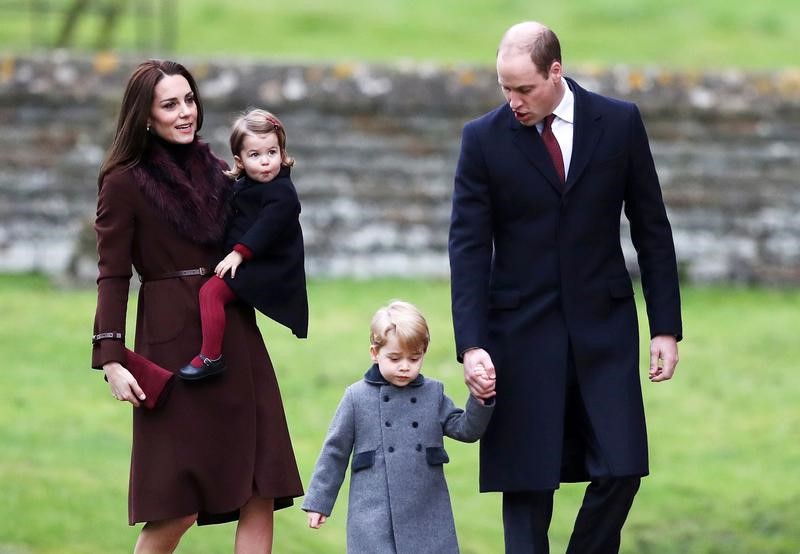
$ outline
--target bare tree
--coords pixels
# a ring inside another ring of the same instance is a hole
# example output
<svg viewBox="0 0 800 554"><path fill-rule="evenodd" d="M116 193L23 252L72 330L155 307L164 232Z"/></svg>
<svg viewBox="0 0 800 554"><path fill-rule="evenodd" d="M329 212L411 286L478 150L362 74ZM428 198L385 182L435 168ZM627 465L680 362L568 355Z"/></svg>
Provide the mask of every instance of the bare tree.
<svg viewBox="0 0 800 554"><path fill-rule="evenodd" d="M55 43L55 47L68 47L74 45L75 33L79 23L91 9L95 7L101 18L101 23L95 43L96 49L107 49L113 44L113 36L125 6L125 0L73 0L66 10L58 36Z"/></svg>

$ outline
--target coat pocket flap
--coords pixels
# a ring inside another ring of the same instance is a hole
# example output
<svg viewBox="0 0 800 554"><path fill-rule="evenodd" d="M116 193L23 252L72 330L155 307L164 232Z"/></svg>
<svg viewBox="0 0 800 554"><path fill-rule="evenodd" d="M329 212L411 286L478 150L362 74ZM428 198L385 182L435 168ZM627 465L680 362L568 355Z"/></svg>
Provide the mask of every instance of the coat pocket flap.
<svg viewBox="0 0 800 554"><path fill-rule="evenodd" d="M366 451L357 453L353 457L351 467L351 471L355 472L364 469L374 466L375 451Z"/></svg>
<svg viewBox="0 0 800 554"><path fill-rule="evenodd" d="M426 447L426 460L429 465L441 465L449 462L449 457L444 448L445 447Z"/></svg>
<svg viewBox="0 0 800 554"><path fill-rule="evenodd" d="M520 303L520 293L515 290L499 290L497 291L490 291L489 296L489 309L513 309L518 307Z"/></svg>
<svg viewBox="0 0 800 554"><path fill-rule="evenodd" d="M624 298L634 296L634 290L630 278L626 277L622 277L620 278L611 279L608 281L609 291L612 298Z"/></svg>

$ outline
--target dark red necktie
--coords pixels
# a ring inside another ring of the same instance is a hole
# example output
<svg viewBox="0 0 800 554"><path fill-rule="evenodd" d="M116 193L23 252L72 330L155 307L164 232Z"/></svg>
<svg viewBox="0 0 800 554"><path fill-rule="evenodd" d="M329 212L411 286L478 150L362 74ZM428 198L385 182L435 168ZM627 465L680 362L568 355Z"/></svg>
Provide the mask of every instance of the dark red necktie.
<svg viewBox="0 0 800 554"><path fill-rule="evenodd" d="M565 173L562 153L558 142L552 131L551 125L556 116L553 113L544 118L544 127L541 134L541 137L547 149L562 184L565 182Z"/></svg>

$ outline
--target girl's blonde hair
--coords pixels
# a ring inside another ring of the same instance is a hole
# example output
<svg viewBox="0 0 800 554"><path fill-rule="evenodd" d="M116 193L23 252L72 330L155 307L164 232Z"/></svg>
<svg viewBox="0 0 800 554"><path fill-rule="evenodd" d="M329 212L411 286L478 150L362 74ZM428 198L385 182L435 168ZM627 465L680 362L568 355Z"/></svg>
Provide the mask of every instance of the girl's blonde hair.
<svg viewBox="0 0 800 554"><path fill-rule="evenodd" d="M265 135L271 133L276 133L281 154L281 165L285 167L292 167L295 162L293 157L289 156L286 150L286 134L284 126L278 118L268 111L252 107L236 119L231 128L230 143L231 152L235 156L239 156L242 150L245 137L249 135ZM232 179L238 179L244 171L234 163L232 168L225 173Z"/></svg>
<svg viewBox="0 0 800 554"><path fill-rule="evenodd" d="M372 319L370 337L370 344L378 350L386 344L389 332L394 332L401 347L405 350L411 352L426 352L430 341L430 335L427 323L421 312L412 304L399 300L395 300L377 310Z"/></svg>

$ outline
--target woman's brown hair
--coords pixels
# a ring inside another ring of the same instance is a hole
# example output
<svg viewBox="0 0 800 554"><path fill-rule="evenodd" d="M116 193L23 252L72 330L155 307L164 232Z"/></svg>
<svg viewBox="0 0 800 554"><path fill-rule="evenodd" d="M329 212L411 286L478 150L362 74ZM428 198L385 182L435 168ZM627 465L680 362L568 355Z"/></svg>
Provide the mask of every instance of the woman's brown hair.
<svg viewBox="0 0 800 554"><path fill-rule="evenodd" d="M196 130L200 131L203 121L203 109L195 80L189 71L182 65L173 61L153 59L143 62L134 70L127 84L124 94L114 137L105 159L101 167L98 179L98 189L107 173L117 167L130 168L138 163L151 137L147 129L147 122L152 106L155 87L164 76L181 75L186 79L193 93L197 109Z"/></svg>

